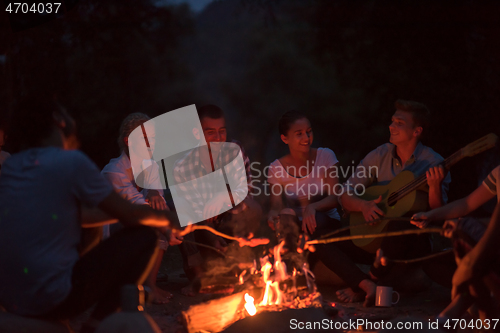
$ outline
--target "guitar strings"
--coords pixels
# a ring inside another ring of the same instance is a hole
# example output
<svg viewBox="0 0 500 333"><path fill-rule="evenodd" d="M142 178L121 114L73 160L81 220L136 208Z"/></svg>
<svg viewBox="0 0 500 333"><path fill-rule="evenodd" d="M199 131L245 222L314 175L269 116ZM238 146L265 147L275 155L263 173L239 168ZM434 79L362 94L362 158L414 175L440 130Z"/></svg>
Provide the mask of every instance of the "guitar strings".
<svg viewBox="0 0 500 333"><path fill-rule="evenodd" d="M389 196L388 201L397 201L399 200L423 184L426 178L426 174L424 173L400 189L394 192ZM443 161L444 168L448 169L462 158L462 149L459 150L450 156L450 157Z"/></svg>

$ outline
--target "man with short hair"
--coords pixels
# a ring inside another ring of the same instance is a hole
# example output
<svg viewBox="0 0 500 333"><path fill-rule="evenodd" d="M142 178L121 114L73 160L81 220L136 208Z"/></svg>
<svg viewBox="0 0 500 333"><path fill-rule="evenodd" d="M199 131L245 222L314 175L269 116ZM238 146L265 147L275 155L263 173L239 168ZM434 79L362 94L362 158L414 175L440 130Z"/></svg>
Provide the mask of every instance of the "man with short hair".
<svg viewBox="0 0 500 333"><path fill-rule="evenodd" d="M0 184L0 305L8 311L19 315L54 320L68 319L81 313L96 304L89 319L80 332L93 332L100 321L119 307L121 287L127 284L142 284L157 254L157 231L150 227L161 227L164 231L176 217L172 213L153 210L145 205L133 205L119 196L100 173L96 166L88 157L78 150L67 150L75 133L75 122L62 107L44 96L31 96L24 99L13 114L13 140L19 151L5 162ZM116 222L117 218L124 224L125 228L80 257L79 247L82 228Z"/></svg>
<svg viewBox="0 0 500 333"><path fill-rule="evenodd" d="M429 190L428 204L431 209L442 206L447 200L447 192L451 178L448 174L445 178L445 172L443 168L438 166L444 159L430 148L423 145L420 140L424 131L429 125L430 112L426 106L418 102L402 100L396 100L395 105L396 111L392 117L392 122L389 127L390 133L390 142L380 146L371 152L360 162L357 169L377 171L368 173L368 177L357 177L358 171L345 183L349 186L353 187L359 184L368 187L374 184L383 185L388 183L403 170L409 170L417 176L426 173ZM358 211L363 213L366 221L378 219L384 213L375 205L381 200L366 201L352 195L348 195L347 191L342 196L342 206L350 212Z"/></svg>
<svg viewBox="0 0 500 333"><path fill-rule="evenodd" d="M428 128L430 113L425 105L417 102L404 100L397 100L394 105L396 110L393 116L389 127L390 133L390 142L378 147L367 155L359 164L356 172L346 181L346 189L340 198L342 206L347 212L361 212L367 222L372 221L384 216L383 212L377 205L382 200L381 196L375 200L366 201L352 194L354 187L361 184L366 188L374 184L381 185L387 184L404 170L412 171L417 177L425 173L429 188L428 203L431 209L439 207L447 202L447 190L452 177L439 165L444 159L430 148L423 145L420 140L424 132ZM370 271L371 278L355 267L351 259L345 256L361 258L365 260L374 256L356 247L350 240L333 246L331 251L341 249L337 259L339 270L351 272L350 280L359 281L359 286L366 294L366 303L371 304L374 298L376 286L372 279L378 280L386 275L390 267L382 267L379 262L382 256L386 256L391 259L407 259L416 255L426 255L430 250L430 239L425 236L408 235L404 236L384 238L380 249L377 253L377 259ZM357 301L363 293L359 290L349 288L337 291L339 299L348 302ZM393 231L416 228L409 223L397 221L388 223L388 231Z"/></svg>
<svg viewBox="0 0 500 333"><path fill-rule="evenodd" d="M194 220L203 222L238 237L246 237L256 232L260 223L261 208L252 198L250 194L251 184L250 162L240 143L234 140L227 142L227 134L225 118L222 110L214 105L206 105L197 109L203 133L199 133L197 129L193 129L193 134L200 142L200 146L192 150L175 163L173 172L179 195L184 198L187 205L187 210L192 212ZM248 187L248 191L240 186L231 189L225 184L216 184L206 181L206 177L220 169L226 170L226 178L243 176L243 179L228 179L229 183L233 182L241 185L242 181ZM185 244L181 247L184 257L191 267L201 265L197 247ZM195 232L198 241L203 242L221 249L226 245L223 239L207 232ZM240 153L244 162L244 172L227 172L237 164L237 157ZM207 145L201 145L202 139L202 134ZM235 208L233 202L240 202Z"/></svg>

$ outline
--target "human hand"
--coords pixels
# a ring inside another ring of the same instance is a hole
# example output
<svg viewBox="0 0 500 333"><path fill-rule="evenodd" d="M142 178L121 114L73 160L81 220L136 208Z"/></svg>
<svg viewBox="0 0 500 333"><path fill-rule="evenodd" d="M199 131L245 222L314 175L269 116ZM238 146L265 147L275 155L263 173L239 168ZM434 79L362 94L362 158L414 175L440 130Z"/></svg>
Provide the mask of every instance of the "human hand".
<svg viewBox="0 0 500 333"><path fill-rule="evenodd" d="M315 220L316 210L311 204L310 204L306 206L306 207L303 214L302 225L302 230L305 234L309 231L310 234L313 234L317 225Z"/></svg>
<svg viewBox="0 0 500 333"><path fill-rule="evenodd" d="M442 165L434 167L433 167L429 169L426 173L427 183L430 189L440 188L441 184L445 177L446 173Z"/></svg>
<svg viewBox="0 0 500 333"><path fill-rule="evenodd" d="M424 212L420 212L413 215L410 221L410 223L416 226L421 229L427 227L427 226L430 222L429 216Z"/></svg>
<svg viewBox="0 0 500 333"><path fill-rule="evenodd" d="M223 208L231 208L232 206L229 197L227 193L220 193L208 201L205 205L203 211L203 219L209 222L213 222L220 213L222 212Z"/></svg>
<svg viewBox="0 0 500 333"><path fill-rule="evenodd" d="M168 241L168 244L173 246L181 244L183 239L182 235L183 235L181 230L177 229L172 229L169 227L158 227L157 229L164 235Z"/></svg>
<svg viewBox="0 0 500 333"><path fill-rule="evenodd" d="M381 202L382 198L380 195L377 199L369 201L365 201L361 211L365 219L365 221L369 222L378 219L382 216L384 216L384 214L382 210L376 205Z"/></svg>
<svg viewBox="0 0 500 333"><path fill-rule="evenodd" d="M158 191L154 190L149 190L145 200L149 203L152 208L158 210L166 210L168 211L169 209L164 198L160 195Z"/></svg>
<svg viewBox="0 0 500 333"><path fill-rule="evenodd" d="M305 251L315 252L316 248L315 249L314 245L308 243L308 242L310 239L309 235L305 234L301 234L299 237L299 239L297 248L297 252L300 253L301 253Z"/></svg>
<svg viewBox="0 0 500 333"><path fill-rule="evenodd" d="M169 245L173 246L178 245L180 245L182 243L183 239L184 238L177 233L173 232L171 234L170 232Z"/></svg>
<svg viewBox="0 0 500 333"><path fill-rule="evenodd" d="M458 219L453 219L451 220L446 220L443 226L442 233L443 236L447 238L452 238L453 234L457 228Z"/></svg>

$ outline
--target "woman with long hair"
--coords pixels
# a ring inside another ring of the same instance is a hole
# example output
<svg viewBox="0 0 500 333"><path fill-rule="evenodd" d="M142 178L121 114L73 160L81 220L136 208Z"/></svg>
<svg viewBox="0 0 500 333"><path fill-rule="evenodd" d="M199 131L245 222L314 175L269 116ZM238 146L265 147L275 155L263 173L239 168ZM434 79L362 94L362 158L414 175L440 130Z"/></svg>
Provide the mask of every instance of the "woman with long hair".
<svg viewBox="0 0 500 333"><path fill-rule="evenodd" d="M279 129L281 140L288 145L289 153L271 163L269 167L268 180L271 186L270 191L271 208L268 217L268 224L272 229L278 221L285 219L290 220L290 215L299 220L302 231L314 239L322 235L337 229L341 226L339 214L336 209L338 205L338 199L335 193L341 189L338 178L337 165L338 161L333 151L328 148L312 148L313 134L311 123L305 115L296 111L288 111L279 119ZM373 303L375 294L376 284L349 259L344 252L339 250L337 244L325 244L316 246L316 251L312 256L311 261L315 262L319 259L349 285L353 293L341 298L342 301L353 302L365 300L365 306Z"/></svg>

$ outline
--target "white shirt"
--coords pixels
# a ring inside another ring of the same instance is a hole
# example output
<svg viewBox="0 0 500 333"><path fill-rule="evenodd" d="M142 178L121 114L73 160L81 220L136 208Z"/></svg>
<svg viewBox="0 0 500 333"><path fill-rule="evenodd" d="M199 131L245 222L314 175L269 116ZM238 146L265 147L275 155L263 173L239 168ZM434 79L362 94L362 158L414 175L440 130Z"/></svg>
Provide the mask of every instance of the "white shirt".
<svg viewBox="0 0 500 333"><path fill-rule="evenodd" d="M318 148L316 158L313 165L312 170L307 176L299 178L290 175L285 169L278 159L270 164L268 175L268 182L271 184L280 184L286 198L287 206L295 210L300 221L302 218L302 214L308 204L319 201L328 195L326 186L329 186L326 181L327 173L329 168L335 165L338 161L333 151L327 148ZM335 219L340 220L340 216L335 208L328 211L327 215Z"/></svg>
<svg viewBox="0 0 500 333"><path fill-rule="evenodd" d="M120 195L131 203L140 204L148 204L145 200L149 191L146 189L139 190L135 181L130 160L128 156L123 152L118 158L111 159L109 163L104 167L101 173L111 183L113 187ZM163 192L159 174L157 164L153 162L153 168L147 168L151 165L151 161L144 161L143 163L145 167L144 170L154 170L151 172L145 172L146 179L144 183L151 184L157 188L160 194L163 195Z"/></svg>
<svg viewBox="0 0 500 333"><path fill-rule="evenodd" d="M104 177L109 181L117 193L121 195L125 199L130 202L136 204L147 204L146 199L148 193L148 189L139 189L135 181L130 160L128 156L124 152L117 158L111 159L109 163L105 166L101 172ZM158 188L158 192L163 196L163 192L157 164L144 160L142 166L146 178L144 182ZM103 228L103 239L110 237L110 226L106 224Z"/></svg>

